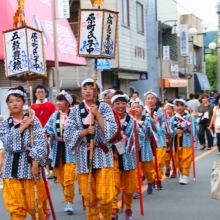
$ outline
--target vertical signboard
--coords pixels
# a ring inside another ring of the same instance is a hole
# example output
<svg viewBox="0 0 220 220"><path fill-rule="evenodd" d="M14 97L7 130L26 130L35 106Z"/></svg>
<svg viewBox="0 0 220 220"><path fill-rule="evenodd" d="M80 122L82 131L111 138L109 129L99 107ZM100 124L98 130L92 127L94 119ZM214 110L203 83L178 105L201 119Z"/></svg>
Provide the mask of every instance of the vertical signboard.
<svg viewBox="0 0 220 220"><path fill-rule="evenodd" d="M180 27L180 55L183 56L188 56L188 48L189 50L188 41L188 25L186 24L181 24Z"/></svg>
<svg viewBox="0 0 220 220"><path fill-rule="evenodd" d="M69 4L69 0L59 0L58 2L58 6L59 18L70 18L70 13Z"/></svg>
<svg viewBox="0 0 220 220"><path fill-rule="evenodd" d="M163 46L163 60L170 60L170 47L168 46Z"/></svg>

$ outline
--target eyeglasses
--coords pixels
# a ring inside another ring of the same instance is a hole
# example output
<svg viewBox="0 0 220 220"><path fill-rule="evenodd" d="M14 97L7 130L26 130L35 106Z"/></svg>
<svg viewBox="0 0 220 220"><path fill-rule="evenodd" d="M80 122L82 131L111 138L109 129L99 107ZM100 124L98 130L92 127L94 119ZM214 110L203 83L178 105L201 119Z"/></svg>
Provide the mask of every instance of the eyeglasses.
<svg viewBox="0 0 220 220"><path fill-rule="evenodd" d="M35 93L39 94L44 94L46 92L44 91L39 91Z"/></svg>

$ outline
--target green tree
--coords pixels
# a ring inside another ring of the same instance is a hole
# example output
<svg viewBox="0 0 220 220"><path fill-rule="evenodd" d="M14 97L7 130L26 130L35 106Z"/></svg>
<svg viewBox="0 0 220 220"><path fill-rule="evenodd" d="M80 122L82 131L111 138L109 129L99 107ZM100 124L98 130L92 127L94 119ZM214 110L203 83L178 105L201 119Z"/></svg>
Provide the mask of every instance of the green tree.
<svg viewBox="0 0 220 220"><path fill-rule="evenodd" d="M213 54L206 55L206 72L211 88L211 90L216 89L217 73L217 60L218 58L215 51Z"/></svg>

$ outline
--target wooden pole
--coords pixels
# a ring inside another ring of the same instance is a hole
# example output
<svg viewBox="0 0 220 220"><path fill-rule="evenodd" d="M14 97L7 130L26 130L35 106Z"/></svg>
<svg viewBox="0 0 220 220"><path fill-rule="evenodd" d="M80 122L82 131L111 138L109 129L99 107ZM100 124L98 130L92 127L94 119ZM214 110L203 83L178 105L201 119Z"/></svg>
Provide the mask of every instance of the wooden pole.
<svg viewBox="0 0 220 220"><path fill-rule="evenodd" d="M93 162L93 158L94 140L94 135L90 135L90 147L89 164L89 171L88 182L87 199L86 215L86 219L89 220L90 201L91 183L92 174ZM95 105L96 101L96 91L97 71L97 59L95 59L94 66L94 72L93 76L94 84L93 89L94 87L94 95L93 102ZM93 114L92 113L91 124L93 126L94 126L95 120L95 118Z"/></svg>
<svg viewBox="0 0 220 220"><path fill-rule="evenodd" d="M31 103L30 92L30 85L29 81L26 82L27 86L27 95L28 107L28 111L29 117L32 117ZM32 126L31 126L29 127L30 133L31 143L31 147L35 146L34 145L34 141L33 128Z"/></svg>
<svg viewBox="0 0 220 220"><path fill-rule="evenodd" d="M49 190L47 183L46 177L45 174L44 167L42 167L41 170L44 183L47 195L47 196L50 206L53 219L54 220L56 220L56 217L52 201Z"/></svg>
<svg viewBox="0 0 220 220"><path fill-rule="evenodd" d="M170 153L172 161L173 171L175 174L176 172L176 166L174 157L173 150L172 141L169 133L170 131L168 120L168 118L166 114L166 112L164 109L165 125L166 123L167 133L168 142L170 149Z"/></svg>
<svg viewBox="0 0 220 220"><path fill-rule="evenodd" d="M35 216L36 220L39 220L38 203L38 194L37 185L37 181L38 180L34 179L34 191L35 207ZM28 80L27 79L26 85L27 83L27 94L28 108L28 112L30 119L32 116L31 104L30 91L30 84ZM33 127L31 126L29 126L30 136L31 147L35 146L34 145L34 140Z"/></svg>
<svg viewBox="0 0 220 220"><path fill-rule="evenodd" d="M39 220L38 204L38 194L37 185L37 181L38 180L34 179L34 191L35 205L35 219L38 220Z"/></svg>
<svg viewBox="0 0 220 220"><path fill-rule="evenodd" d="M139 198L140 206L140 210L141 216L144 216L143 199L141 185L142 184L141 179L140 169L140 165L139 150L138 135L136 129L137 131L137 124L135 115L135 111L136 110L132 111L132 115L135 117L133 117L134 121L134 128L135 142L136 158L137 167L138 175L138 187L140 199Z"/></svg>
<svg viewBox="0 0 220 220"><path fill-rule="evenodd" d="M194 141L194 122L193 118L194 120L193 116L194 117L192 114L191 119L191 126L190 124L191 128L191 134L192 148L192 158L193 172L193 180L196 181L196 175L195 160L195 156Z"/></svg>

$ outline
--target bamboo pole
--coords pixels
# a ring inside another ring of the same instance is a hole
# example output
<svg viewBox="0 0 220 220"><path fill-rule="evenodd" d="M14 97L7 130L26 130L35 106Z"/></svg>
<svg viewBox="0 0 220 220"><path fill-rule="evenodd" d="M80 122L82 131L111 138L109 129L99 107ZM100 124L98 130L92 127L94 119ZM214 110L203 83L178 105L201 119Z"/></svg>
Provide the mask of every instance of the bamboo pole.
<svg viewBox="0 0 220 220"><path fill-rule="evenodd" d="M94 140L94 135L90 135L90 147L89 164L89 171L88 182L87 199L86 215L86 219L89 220L90 201L91 183L92 174L93 162L93 158ZM97 84L96 86L97 76L97 59L95 59L94 66L94 72L93 76L94 84L93 89L94 87L94 95L93 102L95 105L96 101L96 90ZM95 118L93 114L92 113L91 124L93 126L94 126L95 120Z"/></svg>

